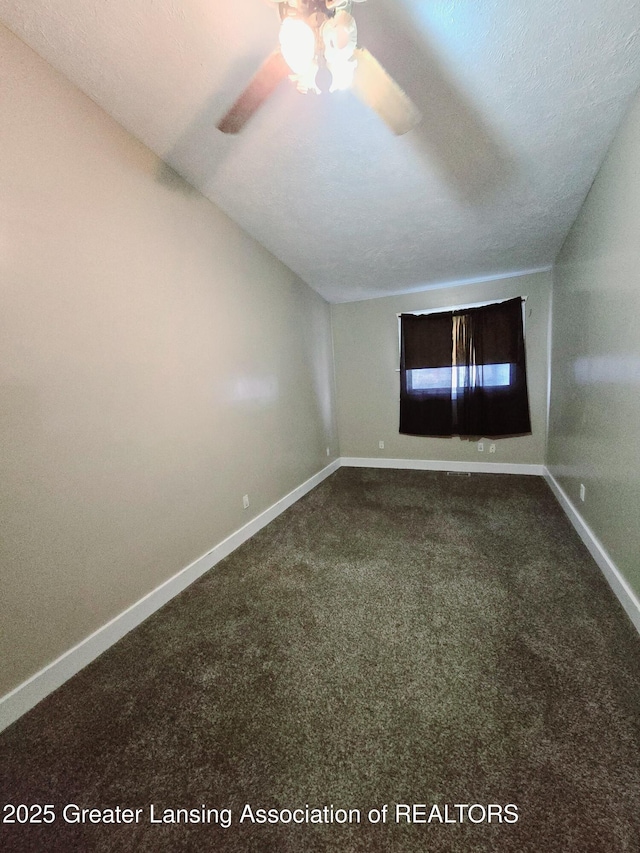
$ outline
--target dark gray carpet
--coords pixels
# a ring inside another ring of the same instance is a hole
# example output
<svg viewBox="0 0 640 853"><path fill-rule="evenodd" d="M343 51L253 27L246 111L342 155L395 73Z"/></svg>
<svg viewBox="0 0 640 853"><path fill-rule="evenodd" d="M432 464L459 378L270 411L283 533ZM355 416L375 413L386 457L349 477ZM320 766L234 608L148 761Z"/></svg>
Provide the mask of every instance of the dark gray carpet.
<svg viewBox="0 0 640 853"><path fill-rule="evenodd" d="M55 805L53 824L1 826L3 848L12 851L334 851L456 851L572 852L640 850L640 639L544 483L539 478L492 475L454 476L431 472L342 469L0 736L2 769L1 802ZM334 808L334 823L256 824L239 821L246 803L255 809ZM67 804L100 809L141 808L137 824L66 823L62 811ZM231 825L179 823L150 823L150 805L157 820L168 809L231 809ZM418 806L414 816L430 823L396 823L396 805ZM339 824L340 809L359 810L361 823ZM387 822L370 823L369 810L389 806ZM518 822L498 821L508 803L517 806Z"/></svg>

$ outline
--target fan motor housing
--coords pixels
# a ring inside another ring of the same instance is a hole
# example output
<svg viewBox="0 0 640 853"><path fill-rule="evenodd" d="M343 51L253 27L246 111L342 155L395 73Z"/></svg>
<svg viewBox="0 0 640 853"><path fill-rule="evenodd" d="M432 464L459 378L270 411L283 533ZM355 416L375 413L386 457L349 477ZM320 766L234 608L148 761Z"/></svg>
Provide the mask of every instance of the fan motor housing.
<svg viewBox="0 0 640 853"><path fill-rule="evenodd" d="M317 20L321 21L326 18L334 16L337 11L345 11L350 12L352 6L353 0L280 0L279 5L279 10L281 19L291 16L303 18L305 20L317 15Z"/></svg>

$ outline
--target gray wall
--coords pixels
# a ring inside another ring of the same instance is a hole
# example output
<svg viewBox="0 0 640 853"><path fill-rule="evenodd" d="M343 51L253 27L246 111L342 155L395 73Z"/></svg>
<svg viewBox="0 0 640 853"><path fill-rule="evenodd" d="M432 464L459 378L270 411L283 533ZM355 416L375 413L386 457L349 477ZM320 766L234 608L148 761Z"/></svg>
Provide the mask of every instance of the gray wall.
<svg viewBox="0 0 640 853"><path fill-rule="evenodd" d="M327 464L326 446L336 455L329 305L213 206L167 170L159 160L0 25L1 146L0 313L0 447L1 605L0 694L13 687L212 547ZM245 492L251 497L250 510L241 509Z"/></svg>
<svg viewBox="0 0 640 853"><path fill-rule="evenodd" d="M549 468L636 593L640 595L640 102L637 98L616 138L560 254L554 274L552 377L548 458ZM585 502L579 500L580 482L585 485Z"/></svg>
<svg viewBox="0 0 640 853"><path fill-rule="evenodd" d="M1 284L0 384L1 662L1 695L102 625L320 469L338 453L334 403L331 325L332 314L341 455L349 456L542 464L545 460L616 563L640 594L640 388L640 336L636 320L640 288L640 104L636 103L612 149L561 254L555 274L550 436L545 458L550 273L333 306L329 305L0 25L0 79L2 86L0 184L3 206L0 252ZM398 435L397 313L498 299L527 294L527 345L533 436L499 441L495 458L466 441ZM252 497L249 511L240 508L244 493ZM586 503L578 499L579 483L586 484Z"/></svg>
<svg viewBox="0 0 640 853"><path fill-rule="evenodd" d="M532 464L544 464L545 453L548 365L548 337L551 272L428 291L407 295L332 305L340 448L341 456ZM532 436L497 440L496 454L489 456L487 444L483 453L479 453L475 443L457 438L435 438L400 435L398 431L399 405L399 376L398 313L504 299L520 295L527 296L526 325L527 367L532 425ZM385 441L384 450L378 448L379 440Z"/></svg>

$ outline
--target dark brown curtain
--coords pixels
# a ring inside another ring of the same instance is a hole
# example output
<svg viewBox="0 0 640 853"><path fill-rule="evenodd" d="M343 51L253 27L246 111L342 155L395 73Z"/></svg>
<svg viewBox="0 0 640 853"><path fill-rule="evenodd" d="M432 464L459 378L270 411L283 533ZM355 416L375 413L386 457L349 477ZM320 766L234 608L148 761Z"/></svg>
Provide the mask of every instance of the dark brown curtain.
<svg viewBox="0 0 640 853"><path fill-rule="evenodd" d="M451 385L453 314L450 312L424 315L401 315L401 362L400 433L443 436L452 434L453 424L452 389ZM413 387L411 370L424 370L429 368L445 372L437 375L450 377L448 386L431 389L421 389Z"/></svg>
<svg viewBox="0 0 640 853"><path fill-rule="evenodd" d="M401 315L401 363L400 432L406 434L440 436L460 435L493 437L531 433L528 399L521 297L479 308L423 315Z"/></svg>

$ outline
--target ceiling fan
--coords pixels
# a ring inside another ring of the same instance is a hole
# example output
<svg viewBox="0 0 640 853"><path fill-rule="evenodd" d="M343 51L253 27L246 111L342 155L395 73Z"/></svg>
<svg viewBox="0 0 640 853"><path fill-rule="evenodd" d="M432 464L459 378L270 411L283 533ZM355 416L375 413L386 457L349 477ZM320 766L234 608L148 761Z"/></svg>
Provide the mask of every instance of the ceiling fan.
<svg viewBox="0 0 640 853"><path fill-rule="evenodd" d="M420 113L407 95L368 50L357 46L357 29L355 19L351 13L353 4L365 0L277 0L281 19L279 46L268 56L242 93L217 125L223 133L237 134L268 98L285 77L289 77L299 91L321 93L316 79L320 67L326 67L332 76L329 92L350 88L361 101L377 113L396 135L404 134L420 121Z"/></svg>

